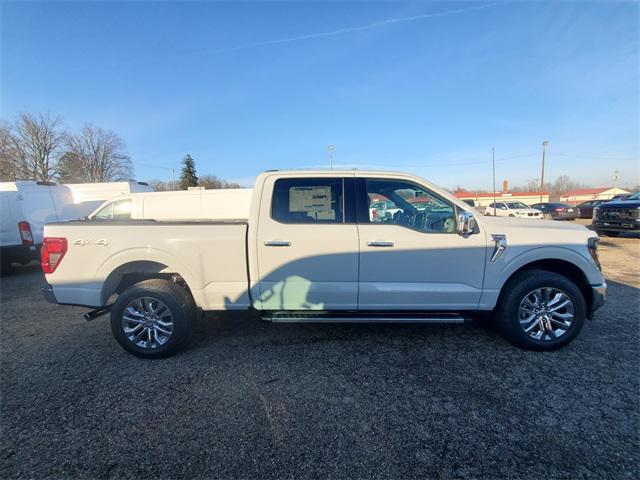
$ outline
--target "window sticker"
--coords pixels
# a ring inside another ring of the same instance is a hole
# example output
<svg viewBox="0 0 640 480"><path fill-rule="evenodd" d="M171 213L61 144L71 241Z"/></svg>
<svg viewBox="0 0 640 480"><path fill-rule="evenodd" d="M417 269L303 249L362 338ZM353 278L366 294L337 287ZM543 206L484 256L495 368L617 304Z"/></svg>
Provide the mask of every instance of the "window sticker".
<svg viewBox="0 0 640 480"><path fill-rule="evenodd" d="M331 186L313 186L311 187L298 186L289 188L289 212L305 212L311 217L324 220L331 219L335 219L335 212L332 208L331 201Z"/></svg>

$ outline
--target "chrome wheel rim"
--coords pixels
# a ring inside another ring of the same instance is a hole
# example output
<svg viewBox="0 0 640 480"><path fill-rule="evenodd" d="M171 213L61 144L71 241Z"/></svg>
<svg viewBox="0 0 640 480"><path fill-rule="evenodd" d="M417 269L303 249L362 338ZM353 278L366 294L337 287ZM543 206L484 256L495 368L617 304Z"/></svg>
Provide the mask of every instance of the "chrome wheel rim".
<svg viewBox="0 0 640 480"><path fill-rule="evenodd" d="M539 341L552 341L566 334L573 322L575 313L575 308L572 300L565 292L554 287L542 287L528 293L519 304L519 324L525 334Z"/></svg>
<svg viewBox="0 0 640 480"><path fill-rule="evenodd" d="M123 311L121 319L122 327L126 338L132 343L138 347L149 350L156 349L166 344L172 336L174 331L174 326L173 317L170 309L163 302L156 298L152 297L140 297L134 299L129 302Z"/></svg>

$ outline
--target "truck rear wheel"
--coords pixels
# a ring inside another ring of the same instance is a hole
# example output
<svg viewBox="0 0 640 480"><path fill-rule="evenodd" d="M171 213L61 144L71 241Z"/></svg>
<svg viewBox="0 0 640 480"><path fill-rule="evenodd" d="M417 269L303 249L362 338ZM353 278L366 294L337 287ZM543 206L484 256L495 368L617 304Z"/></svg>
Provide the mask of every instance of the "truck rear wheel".
<svg viewBox="0 0 640 480"><path fill-rule="evenodd" d="M169 280L159 279L150 279L134 284L119 295L111 311L111 326L114 337L125 350L137 356L147 358L158 358L171 356L185 346L188 341L195 324L196 312L194 301L185 289Z"/></svg>
<svg viewBox="0 0 640 480"><path fill-rule="evenodd" d="M586 316L586 305L583 295L577 286L568 278L553 272L542 270L528 270L516 274L504 287L499 302L496 321L504 336L513 344L521 348L533 350L555 350L568 344L577 336L583 327Z"/></svg>

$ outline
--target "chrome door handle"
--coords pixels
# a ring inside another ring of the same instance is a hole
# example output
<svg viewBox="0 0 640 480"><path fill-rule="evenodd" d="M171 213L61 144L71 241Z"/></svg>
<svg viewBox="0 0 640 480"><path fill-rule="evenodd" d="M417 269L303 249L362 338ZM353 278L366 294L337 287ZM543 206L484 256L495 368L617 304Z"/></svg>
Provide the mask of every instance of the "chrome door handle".
<svg viewBox="0 0 640 480"><path fill-rule="evenodd" d="M291 245L291 243L292 242L288 241L268 240L264 242L265 247L266 246L285 247L287 247Z"/></svg>
<svg viewBox="0 0 640 480"><path fill-rule="evenodd" d="M394 246L394 242L390 241L370 241L366 244L371 247L392 247Z"/></svg>

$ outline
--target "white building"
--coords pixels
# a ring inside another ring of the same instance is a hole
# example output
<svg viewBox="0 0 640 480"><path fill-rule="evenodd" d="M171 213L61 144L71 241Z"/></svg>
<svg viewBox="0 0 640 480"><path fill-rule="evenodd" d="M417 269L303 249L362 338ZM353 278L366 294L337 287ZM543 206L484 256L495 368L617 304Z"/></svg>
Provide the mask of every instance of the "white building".
<svg viewBox="0 0 640 480"><path fill-rule="evenodd" d="M583 202L593 200L610 200L613 196L621 194L627 194L631 193L621 188L613 187L601 187L599 188L590 188L578 189L568 192L560 197L559 201L576 205Z"/></svg>

